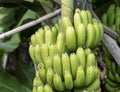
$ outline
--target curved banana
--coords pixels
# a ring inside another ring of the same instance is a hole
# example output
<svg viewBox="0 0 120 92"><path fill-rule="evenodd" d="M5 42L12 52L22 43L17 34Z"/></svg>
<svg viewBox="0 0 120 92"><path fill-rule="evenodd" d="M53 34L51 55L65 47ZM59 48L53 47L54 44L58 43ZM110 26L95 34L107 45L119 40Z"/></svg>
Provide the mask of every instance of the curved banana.
<svg viewBox="0 0 120 92"><path fill-rule="evenodd" d="M92 52L90 48L86 48L85 51L85 55L87 58L88 54L90 54Z"/></svg>
<svg viewBox="0 0 120 92"><path fill-rule="evenodd" d="M52 30L52 34L53 44L55 44L57 40L58 31L56 27L54 25L51 30Z"/></svg>
<svg viewBox="0 0 120 92"><path fill-rule="evenodd" d="M49 48L49 56L52 61L54 56L57 52L57 48L55 43L54 46L52 43Z"/></svg>
<svg viewBox="0 0 120 92"><path fill-rule="evenodd" d="M85 81L86 79L85 78L85 74L84 70L82 66L78 66L75 80L73 81L74 87L80 87L84 86Z"/></svg>
<svg viewBox="0 0 120 92"><path fill-rule="evenodd" d="M116 92L114 87L112 87L107 83L105 83L105 88L110 92Z"/></svg>
<svg viewBox="0 0 120 92"><path fill-rule="evenodd" d="M32 92L37 92L37 87L33 87Z"/></svg>
<svg viewBox="0 0 120 92"><path fill-rule="evenodd" d="M55 88L54 85L53 81L54 73L53 69L51 68L50 67L47 71L46 77L47 81L48 84L53 88Z"/></svg>
<svg viewBox="0 0 120 92"><path fill-rule="evenodd" d="M84 69L85 69L86 59L85 53L83 48L81 47L79 47L76 52L77 57L80 64L80 66L81 64Z"/></svg>
<svg viewBox="0 0 120 92"><path fill-rule="evenodd" d="M71 71L65 70L64 79L65 83L65 87L69 90L71 90L73 87L73 81L72 76L70 72Z"/></svg>
<svg viewBox="0 0 120 92"><path fill-rule="evenodd" d="M60 56L63 52L65 47L65 37L64 33L60 32L57 37L57 41L56 45L57 47L57 51L59 54Z"/></svg>
<svg viewBox="0 0 120 92"><path fill-rule="evenodd" d="M118 85L116 82L112 81L108 78L105 78L105 82L111 86L112 87L117 87Z"/></svg>
<svg viewBox="0 0 120 92"><path fill-rule="evenodd" d="M86 10L87 17L88 19L88 23L93 23L92 19L92 15L90 11L88 10Z"/></svg>
<svg viewBox="0 0 120 92"><path fill-rule="evenodd" d="M105 12L102 17L102 21L104 25L105 23L106 27L108 25L107 14Z"/></svg>
<svg viewBox="0 0 120 92"><path fill-rule="evenodd" d="M37 43L36 44L36 39L35 34L33 34L30 39L31 43L31 44L36 45Z"/></svg>
<svg viewBox="0 0 120 92"><path fill-rule="evenodd" d="M58 31L59 34L60 28L58 22L57 24L56 22L55 27Z"/></svg>
<svg viewBox="0 0 120 92"><path fill-rule="evenodd" d="M111 66L112 64L110 60L106 55L104 58L104 59L106 66L107 69L111 71L112 71Z"/></svg>
<svg viewBox="0 0 120 92"><path fill-rule="evenodd" d="M40 84L37 88L37 91L35 92L44 92L44 87L41 85Z"/></svg>
<svg viewBox="0 0 120 92"><path fill-rule="evenodd" d="M40 78L41 77L35 77L33 82L33 86L37 86L41 85L44 86L44 84Z"/></svg>
<svg viewBox="0 0 120 92"><path fill-rule="evenodd" d="M54 92L51 86L47 84L44 86L44 91L42 92ZM42 91L37 91L40 92Z"/></svg>
<svg viewBox="0 0 120 92"><path fill-rule="evenodd" d="M80 14L81 20L82 18L82 23L86 25L88 24L88 19L87 14L85 10L81 10Z"/></svg>
<svg viewBox="0 0 120 92"><path fill-rule="evenodd" d="M87 30L86 41L86 46L91 48L92 46L93 48L93 45L96 33L95 34L95 30L92 24L88 24L87 26Z"/></svg>
<svg viewBox="0 0 120 92"><path fill-rule="evenodd" d="M110 70L109 72L108 70L108 74L107 75L110 80L115 81L115 77Z"/></svg>
<svg viewBox="0 0 120 92"><path fill-rule="evenodd" d="M113 71L111 71L114 75L116 72L116 64L113 60L111 63L111 70Z"/></svg>
<svg viewBox="0 0 120 92"><path fill-rule="evenodd" d="M115 73L115 77L114 75L116 82L120 83L120 75L117 73Z"/></svg>
<svg viewBox="0 0 120 92"><path fill-rule="evenodd" d="M79 64L78 59L75 53L71 53L70 55L70 59L71 71L72 76L73 80L77 77L76 76L78 65Z"/></svg>
<svg viewBox="0 0 120 92"><path fill-rule="evenodd" d="M120 66L118 64L117 67L117 73L120 74Z"/></svg>
<svg viewBox="0 0 120 92"><path fill-rule="evenodd" d="M77 40L77 47L82 46L84 46L86 41L86 30L87 32L86 27L83 23L79 23L81 24L78 24L78 31L76 32Z"/></svg>
<svg viewBox="0 0 120 92"><path fill-rule="evenodd" d="M101 23L99 23L99 27L100 31L99 30L100 34L99 32L99 38L98 43L100 43L103 37L104 31L103 27Z"/></svg>
<svg viewBox="0 0 120 92"><path fill-rule="evenodd" d="M59 54L55 54L53 58L53 69L55 73L59 74L62 79L63 77L62 68L62 64L60 55Z"/></svg>
<svg viewBox="0 0 120 92"><path fill-rule="evenodd" d="M66 35L65 33L66 41L66 45L68 50L71 51L75 51L76 49L76 36L75 31L73 27L74 26L68 26L66 30Z"/></svg>
<svg viewBox="0 0 120 92"><path fill-rule="evenodd" d="M47 56L44 63L46 71L50 68L54 67L53 66L53 61L49 58L51 57Z"/></svg>
<svg viewBox="0 0 120 92"><path fill-rule="evenodd" d="M98 23L98 21L94 18L92 18L93 23Z"/></svg>
<svg viewBox="0 0 120 92"><path fill-rule="evenodd" d="M65 89L65 84L63 83L61 78L59 74L55 73L53 78L53 82L56 90L59 91L64 91Z"/></svg>

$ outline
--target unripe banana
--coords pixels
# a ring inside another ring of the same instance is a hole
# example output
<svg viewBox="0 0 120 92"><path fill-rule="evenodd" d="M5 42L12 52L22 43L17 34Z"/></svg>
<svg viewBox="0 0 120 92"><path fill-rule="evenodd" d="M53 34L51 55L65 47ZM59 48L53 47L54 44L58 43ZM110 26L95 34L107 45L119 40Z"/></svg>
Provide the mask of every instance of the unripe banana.
<svg viewBox="0 0 120 92"><path fill-rule="evenodd" d="M29 48L29 52L30 56L33 61L33 62L38 63L35 57L35 49L34 45L30 45Z"/></svg>
<svg viewBox="0 0 120 92"><path fill-rule="evenodd" d="M53 89L54 87L53 81L54 73L54 72L52 68L49 68L47 71L46 80L47 78L47 82Z"/></svg>
<svg viewBox="0 0 120 92"><path fill-rule="evenodd" d="M41 67L39 69L39 74L40 78L45 85L46 82L46 72L45 68Z"/></svg>
<svg viewBox="0 0 120 92"><path fill-rule="evenodd" d="M110 59L106 56L105 55L104 59L106 66L106 68L111 71L112 71L111 67L111 63Z"/></svg>
<svg viewBox="0 0 120 92"><path fill-rule="evenodd" d="M51 44L53 44L53 37L52 33L50 29L47 29L45 32L45 42L48 48Z"/></svg>
<svg viewBox="0 0 120 92"><path fill-rule="evenodd" d="M49 56L52 61L54 56L57 52L57 49L56 44L52 45L54 44L50 45L49 50Z"/></svg>
<svg viewBox="0 0 120 92"><path fill-rule="evenodd" d="M54 92L51 86L47 84L44 86L44 91L42 92ZM42 91L37 91L40 92Z"/></svg>
<svg viewBox="0 0 120 92"><path fill-rule="evenodd" d="M64 79L65 83L65 87L69 90L71 90L73 87L73 81L72 76L70 72L71 71L65 70Z"/></svg>
<svg viewBox="0 0 120 92"><path fill-rule="evenodd" d="M35 77L33 83L34 86L37 86L42 85L43 87L44 84L40 78L41 77Z"/></svg>
<svg viewBox="0 0 120 92"><path fill-rule="evenodd" d="M60 29L59 25L56 23L55 26L58 31L59 34Z"/></svg>
<svg viewBox="0 0 120 92"><path fill-rule="evenodd" d="M85 86L87 86L91 84L91 82L92 84L94 80L95 82L96 77L96 73L94 69L94 66L88 66L86 69L85 84Z"/></svg>
<svg viewBox="0 0 120 92"><path fill-rule="evenodd" d="M66 32L66 30L68 26L72 26L72 22L71 21L67 16L64 16L61 18L62 22L62 30L65 34Z"/></svg>
<svg viewBox="0 0 120 92"><path fill-rule="evenodd" d="M110 70L109 72L108 70L108 74L107 75L110 80L115 81L115 77Z"/></svg>
<svg viewBox="0 0 120 92"><path fill-rule="evenodd" d="M99 33L100 31L99 36L100 36L98 42L99 44L100 42L101 41L103 37L104 31L103 27L101 23L99 23L99 29L100 29Z"/></svg>
<svg viewBox="0 0 120 92"><path fill-rule="evenodd" d="M113 62L111 62L111 66L112 72L114 75L116 72L116 64L113 60Z"/></svg>
<svg viewBox="0 0 120 92"><path fill-rule="evenodd" d="M95 30L92 24L88 24L87 26L87 30L86 41L86 46L89 47L93 47L93 45L95 37Z"/></svg>
<svg viewBox="0 0 120 92"><path fill-rule="evenodd" d="M81 47L79 47L76 52L77 57L80 64L80 66L81 64L84 69L85 69L86 60L85 55L84 49Z"/></svg>
<svg viewBox="0 0 120 92"><path fill-rule="evenodd" d="M63 76L65 74L65 70L71 71L70 68L70 59L67 53L66 52L62 54L62 64Z"/></svg>
<svg viewBox="0 0 120 92"><path fill-rule="evenodd" d="M97 63L95 55L93 53L89 53L91 54L88 54L86 61L86 67L91 66L95 66Z"/></svg>
<svg viewBox="0 0 120 92"><path fill-rule="evenodd" d="M66 45L68 50L71 51L75 51L76 49L76 36L75 31L73 27L74 26L68 26L66 30L66 37L65 35L66 39Z"/></svg>
<svg viewBox="0 0 120 92"><path fill-rule="evenodd" d="M120 66L118 64L117 67L117 73L120 74Z"/></svg>
<svg viewBox="0 0 120 92"><path fill-rule="evenodd" d="M105 83L105 88L110 92L116 92L114 87L112 87L107 83Z"/></svg>
<svg viewBox="0 0 120 92"><path fill-rule="evenodd" d="M53 68L55 73L59 74L61 78L63 78L62 71L62 64L60 55L56 54L55 54L53 58Z"/></svg>
<svg viewBox="0 0 120 92"><path fill-rule="evenodd" d="M39 44L35 46L35 51L34 51L37 64L41 62L42 62L41 53L41 46Z"/></svg>
<svg viewBox="0 0 120 92"><path fill-rule="evenodd" d="M76 78L76 74L79 62L78 63L78 59L75 53L71 53L70 55L70 59L71 71L72 76L73 80Z"/></svg>
<svg viewBox="0 0 120 92"><path fill-rule="evenodd" d="M37 43L36 44L36 39L35 34L33 34L30 39L31 40L31 44L36 45Z"/></svg>
<svg viewBox="0 0 120 92"><path fill-rule="evenodd" d="M106 27L108 25L107 14L105 12L102 17L102 21L104 25L105 23Z"/></svg>
<svg viewBox="0 0 120 92"><path fill-rule="evenodd" d="M88 23L93 23L92 20L92 15L90 11L88 10L86 10L87 17L88 21Z"/></svg>
<svg viewBox="0 0 120 92"><path fill-rule="evenodd" d="M36 43L39 44L40 44L40 46L45 43L45 33L43 29L41 27L35 34Z"/></svg>
<svg viewBox="0 0 120 92"><path fill-rule="evenodd" d="M79 25L78 23L78 31L76 32L77 40L77 47L82 46L84 46L86 41L86 32L87 32L86 28L84 24L80 23Z"/></svg>
<svg viewBox="0 0 120 92"><path fill-rule="evenodd" d="M45 69L48 70L48 69L53 67L53 62L48 55L45 60Z"/></svg>
<svg viewBox="0 0 120 92"><path fill-rule="evenodd" d="M33 87L32 92L37 92L37 87Z"/></svg>
<svg viewBox="0 0 120 92"><path fill-rule="evenodd" d="M111 28L114 32L116 30L116 26L114 25L112 25Z"/></svg>
<svg viewBox="0 0 120 92"><path fill-rule="evenodd" d="M116 82L120 83L120 77L118 73L115 73L115 77L114 75Z"/></svg>
<svg viewBox="0 0 120 92"><path fill-rule="evenodd" d="M56 27L54 25L52 28L52 33L53 43L55 44L57 40L58 31Z"/></svg>
<svg viewBox="0 0 120 92"><path fill-rule="evenodd" d="M37 88L37 91L35 92L44 92L44 87L41 85L40 84Z"/></svg>
<svg viewBox="0 0 120 92"><path fill-rule="evenodd" d="M82 21L80 15L80 11L81 11L78 7L75 11L74 18L74 25L76 33L77 33L78 29L78 26L81 22L82 24Z"/></svg>
<svg viewBox="0 0 120 92"><path fill-rule="evenodd" d="M41 53L42 61L45 65L45 60L48 55L49 57L48 53L49 54L47 45L45 44L44 43L41 47Z"/></svg>
<svg viewBox="0 0 120 92"><path fill-rule="evenodd" d="M84 70L82 66L78 66L77 71L76 78L73 83L74 83L74 87L82 87L84 85L85 81L85 74Z"/></svg>
<svg viewBox="0 0 120 92"><path fill-rule="evenodd" d="M108 78L105 78L105 82L111 86L112 87L117 87L118 85L116 82L112 81Z"/></svg>
<svg viewBox="0 0 120 92"><path fill-rule="evenodd" d="M56 90L59 91L64 91L65 89L65 84L63 83L61 78L59 74L55 73L53 78L53 82Z"/></svg>
<svg viewBox="0 0 120 92"><path fill-rule="evenodd" d="M92 52L90 48L86 48L85 51L85 55L87 58L88 54L90 54Z"/></svg>
<svg viewBox="0 0 120 92"><path fill-rule="evenodd" d="M94 18L92 18L93 23L98 23L98 21Z"/></svg>
<svg viewBox="0 0 120 92"><path fill-rule="evenodd" d="M85 10L81 10L80 14L82 21L83 24L87 25L88 24L88 20L86 11Z"/></svg>
<svg viewBox="0 0 120 92"><path fill-rule="evenodd" d="M65 37L64 33L60 32L62 33L59 33L57 37L57 41L56 45L57 47L57 51L59 54L60 56L63 52L65 47Z"/></svg>

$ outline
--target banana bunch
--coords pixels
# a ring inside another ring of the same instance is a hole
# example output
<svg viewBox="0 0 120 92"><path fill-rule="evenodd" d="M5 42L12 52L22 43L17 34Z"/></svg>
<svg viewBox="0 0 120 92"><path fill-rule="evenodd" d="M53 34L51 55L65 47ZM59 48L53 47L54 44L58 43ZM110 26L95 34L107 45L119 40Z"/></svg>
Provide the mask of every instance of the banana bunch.
<svg viewBox="0 0 120 92"><path fill-rule="evenodd" d="M107 25L109 27L113 30L114 30L120 35L120 6L114 5L116 4L111 4L108 8L107 12L103 14L102 19L103 24ZM118 43L120 43L120 36L119 36L117 40Z"/></svg>
<svg viewBox="0 0 120 92"><path fill-rule="evenodd" d="M61 55L57 54L54 55L52 59L51 60L49 56L47 57L46 58L44 62L40 62L37 67L36 76L33 83L34 88L33 88L33 92L49 92L47 91L49 88L50 92L56 92L60 91L63 92L71 91L75 89L84 90L86 90L90 92L94 91L99 90L100 84L100 72L98 68L96 58L94 54L93 54L89 48L84 49L81 47L79 47L76 52L77 53L71 53L69 54L65 52ZM34 91L35 90L40 90L41 87L41 91ZM75 90L74 92L76 92Z"/></svg>
<svg viewBox="0 0 120 92"><path fill-rule="evenodd" d="M104 60L106 65L107 71L107 77L105 79L105 88L110 92L119 92L120 90L120 66L118 66L116 62L115 63L114 59L111 59L106 56L105 56Z"/></svg>

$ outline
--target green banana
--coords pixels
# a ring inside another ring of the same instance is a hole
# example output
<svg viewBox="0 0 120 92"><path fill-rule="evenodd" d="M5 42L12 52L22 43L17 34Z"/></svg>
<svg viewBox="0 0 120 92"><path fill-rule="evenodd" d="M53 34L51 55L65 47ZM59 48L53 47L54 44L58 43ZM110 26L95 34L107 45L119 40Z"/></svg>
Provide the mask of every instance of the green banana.
<svg viewBox="0 0 120 92"><path fill-rule="evenodd" d="M64 91L65 89L65 84L63 83L61 78L59 74L55 73L53 78L53 82L56 90L59 91Z"/></svg>
<svg viewBox="0 0 120 92"><path fill-rule="evenodd" d="M80 23L79 25L78 23L78 31L76 32L77 40L77 47L82 46L84 46L86 41L86 30L87 32L86 27L84 24Z"/></svg>
<svg viewBox="0 0 120 92"><path fill-rule="evenodd" d="M69 90L71 90L73 87L73 81L72 76L70 72L71 71L65 70L64 79L65 83L65 87Z"/></svg>
<svg viewBox="0 0 120 92"><path fill-rule="evenodd" d="M65 70L71 71L70 64L70 59L67 53L66 52L62 54L62 64L63 76L65 74Z"/></svg>
<svg viewBox="0 0 120 92"><path fill-rule="evenodd" d="M46 44L43 44L41 47L41 53L42 61L45 65L45 61L46 57L50 56L48 55L49 53L48 48Z"/></svg>
<svg viewBox="0 0 120 92"><path fill-rule="evenodd" d="M42 85L43 87L44 84L40 78L41 77L35 77L33 83L34 86L37 86Z"/></svg>
<svg viewBox="0 0 120 92"><path fill-rule="evenodd" d="M120 77L118 73L115 73L114 79L115 77L116 82L120 83Z"/></svg>
<svg viewBox="0 0 120 92"><path fill-rule="evenodd" d="M47 81L48 84L53 88L55 88L53 83L54 71L52 68L49 68L47 71L46 77Z"/></svg>
<svg viewBox="0 0 120 92"><path fill-rule="evenodd" d="M118 85L116 82L112 81L108 78L105 78L105 83L109 84L111 87L117 87Z"/></svg>
<svg viewBox="0 0 120 92"><path fill-rule="evenodd" d="M35 34L36 43L41 45L45 43L45 33L43 29L44 28L42 28L38 29L38 30Z"/></svg>
<svg viewBox="0 0 120 92"><path fill-rule="evenodd" d="M71 53L70 55L70 59L71 71L72 76L73 80L76 78L76 73L79 62L78 61L77 55L75 53Z"/></svg>
<svg viewBox="0 0 120 92"><path fill-rule="evenodd" d="M66 41L66 45L68 50L71 51L75 51L76 49L76 36L75 31L73 27L74 26L68 26L66 30L66 35L65 33Z"/></svg>
<svg viewBox="0 0 120 92"><path fill-rule="evenodd" d="M116 92L114 87L112 87L107 83L105 83L105 88L110 92Z"/></svg>
<svg viewBox="0 0 120 92"><path fill-rule="evenodd" d="M53 67L53 61L49 58L51 57L47 56L44 62L45 68L47 71L48 69Z"/></svg>
<svg viewBox="0 0 120 92"><path fill-rule="evenodd" d="M98 21L94 18L92 18L93 23L98 23Z"/></svg>
<svg viewBox="0 0 120 92"><path fill-rule="evenodd" d="M87 58L88 54L90 54L92 52L90 48L86 48L85 51L85 55Z"/></svg>
<svg viewBox="0 0 120 92"><path fill-rule="evenodd" d="M32 92L37 92L37 87L33 87Z"/></svg>
<svg viewBox="0 0 120 92"><path fill-rule="evenodd" d="M57 47L57 51L59 54L60 56L63 52L65 47L65 37L64 33L60 32L57 37L57 41L56 45Z"/></svg>
<svg viewBox="0 0 120 92"><path fill-rule="evenodd" d="M87 14L85 10L81 10L80 14L82 21L83 24L87 25L88 23L88 19Z"/></svg>
<svg viewBox="0 0 120 92"><path fill-rule="evenodd" d="M88 24L87 26L87 30L86 41L86 46L91 48L92 47L93 47L94 40L96 33L95 35L95 30L92 24Z"/></svg>
<svg viewBox="0 0 120 92"><path fill-rule="evenodd" d="M78 66L75 80L73 81L74 87L78 87L76 88L84 86L85 80L85 74L84 70L82 66Z"/></svg>
<svg viewBox="0 0 120 92"><path fill-rule="evenodd" d="M86 59L86 67L90 66L94 66L98 64L97 63L95 55L92 53L88 54L88 55Z"/></svg>
<svg viewBox="0 0 120 92"><path fill-rule="evenodd" d="M113 60L111 63L111 69L113 74L117 73L116 72L116 64Z"/></svg>
<svg viewBox="0 0 120 92"><path fill-rule="evenodd" d="M111 27L111 28L114 32L116 30L116 26L113 24Z"/></svg>
<svg viewBox="0 0 120 92"><path fill-rule="evenodd" d="M51 86L47 84L44 86L44 91L42 92L54 92ZM37 91L40 92L42 91Z"/></svg>
<svg viewBox="0 0 120 92"><path fill-rule="evenodd" d="M55 27L58 31L59 34L60 29L58 24L56 22Z"/></svg>
<svg viewBox="0 0 120 92"><path fill-rule="evenodd" d="M62 70L62 65L61 58L59 54L55 54L53 58L53 69L55 73L59 74L62 79L63 77L63 76L62 73L63 75Z"/></svg>
<svg viewBox="0 0 120 92"><path fill-rule="evenodd" d="M79 47L76 52L77 57L80 64L81 66L82 64L82 66L85 70L86 59L84 49L81 47Z"/></svg>
<svg viewBox="0 0 120 92"><path fill-rule="evenodd" d="M108 74L107 75L110 80L115 81L115 77L110 70L109 72L108 70Z"/></svg>
<svg viewBox="0 0 120 92"><path fill-rule="evenodd" d="M118 64L117 67L117 73L120 74L120 66Z"/></svg>
<svg viewBox="0 0 120 92"><path fill-rule="evenodd" d="M58 31L56 27L54 25L51 30L52 30L52 32L53 44L55 44L57 40Z"/></svg>
<svg viewBox="0 0 120 92"><path fill-rule="evenodd" d="M31 44L36 45L37 43L36 44L36 39L35 34L33 34L30 39L31 43Z"/></svg>
<svg viewBox="0 0 120 92"><path fill-rule="evenodd" d="M107 14L105 12L102 17L102 21L104 25L105 23L106 27L108 25Z"/></svg>
<svg viewBox="0 0 120 92"><path fill-rule="evenodd" d="M75 8L74 20L74 25L76 33L77 33L78 29L78 26L81 22L82 24L82 21L80 15L80 11L81 11L78 7L76 10Z"/></svg>
<svg viewBox="0 0 120 92"><path fill-rule="evenodd" d="M106 56L105 55L104 59L106 66L107 69L111 71L112 71L111 66L112 65L110 59Z"/></svg>
<svg viewBox="0 0 120 92"><path fill-rule="evenodd" d="M90 11L88 10L86 10L87 17L88 21L88 23L93 23L92 19L92 15Z"/></svg>
<svg viewBox="0 0 120 92"><path fill-rule="evenodd" d="M30 56L34 63L35 61L36 65L38 63L35 57L35 46L34 45L30 45L29 48L29 52Z"/></svg>
<svg viewBox="0 0 120 92"><path fill-rule="evenodd" d="M41 62L42 62L41 53L41 46L39 44L35 46L35 51L34 51L37 64Z"/></svg>
<svg viewBox="0 0 120 92"><path fill-rule="evenodd" d="M41 85L40 84L37 88L37 91L35 92L44 92L44 87Z"/></svg>
<svg viewBox="0 0 120 92"><path fill-rule="evenodd" d="M100 23L99 22L99 26L100 32L99 30L100 34L99 32L99 38L98 43L100 43L103 37L104 31L103 25Z"/></svg>

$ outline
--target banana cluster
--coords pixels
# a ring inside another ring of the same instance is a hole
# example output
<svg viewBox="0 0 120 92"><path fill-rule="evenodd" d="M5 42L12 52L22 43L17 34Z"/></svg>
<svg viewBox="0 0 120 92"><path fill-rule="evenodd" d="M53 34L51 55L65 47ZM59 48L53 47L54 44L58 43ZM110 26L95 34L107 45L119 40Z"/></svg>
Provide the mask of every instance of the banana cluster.
<svg viewBox="0 0 120 92"><path fill-rule="evenodd" d="M102 19L103 24L107 25L109 27L113 30L115 31L120 35L120 6L116 6L115 4L111 4L108 8L107 12L103 14ZM118 43L120 43L120 36L119 36L117 40Z"/></svg>
<svg viewBox="0 0 120 92"><path fill-rule="evenodd" d="M51 58L50 56L46 57L44 62L40 62L38 65L36 73L36 76L34 80L33 85L34 86L33 90L33 92L58 92L58 91L63 92L75 90L74 92L76 92L76 90L84 90L80 92L86 91L91 92L98 90L99 90L100 84L100 72L98 68L96 58L94 54L93 54L89 48L84 49L81 47L79 47L75 53L72 53L68 54L65 52L61 54L63 55L56 54ZM34 91L35 90L37 90L37 91ZM41 90L39 91L38 90Z"/></svg>

